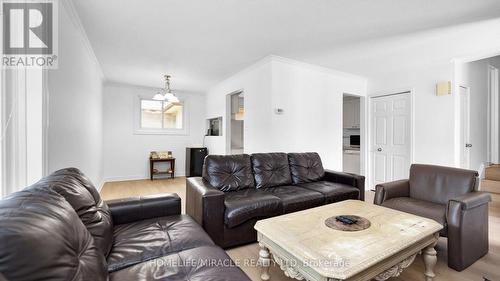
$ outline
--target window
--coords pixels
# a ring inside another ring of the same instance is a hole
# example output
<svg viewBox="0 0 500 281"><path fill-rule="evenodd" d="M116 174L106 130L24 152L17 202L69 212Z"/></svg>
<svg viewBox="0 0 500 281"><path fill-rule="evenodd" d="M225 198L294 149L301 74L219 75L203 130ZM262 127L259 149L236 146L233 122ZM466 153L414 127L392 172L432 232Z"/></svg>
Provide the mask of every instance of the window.
<svg viewBox="0 0 500 281"><path fill-rule="evenodd" d="M139 113L136 119L135 133L140 134L186 134L185 109L185 105L183 101L176 103L165 101L158 101L147 98L143 98L139 97L136 109Z"/></svg>

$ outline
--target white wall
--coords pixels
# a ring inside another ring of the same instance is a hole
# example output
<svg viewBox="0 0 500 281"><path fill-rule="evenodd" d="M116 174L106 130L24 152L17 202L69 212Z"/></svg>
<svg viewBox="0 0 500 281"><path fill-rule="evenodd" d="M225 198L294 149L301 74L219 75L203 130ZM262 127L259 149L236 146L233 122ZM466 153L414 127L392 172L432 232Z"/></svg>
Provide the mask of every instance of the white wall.
<svg viewBox="0 0 500 281"><path fill-rule="evenodd" d="M488 72L488 66L491 65L500 69L500 56L495 57L466 63L458 63L455 68L456 74L456 80L457 86L464 86L469 87L470 91L470 142L473 146L470 149L470 168L479 170L481 165L488 160L488 151L487 147L488 143L488 130L487 126L488 122L488 101L489 97Z"/></svg>
<svg viewBox="0 0 500 281"><path fill-rule="evenodd" d="M409 90L413 90L414 127L414 163L422 163L455 166L457 161L455 153L455 95L437 96L435 91L436 83L440 81L453 81L453 64L451 63L435 65L423 68L408 69L385 74L378 76L370 77L368 84L368 89L369 95L378 94L389 94Z"/></svg>
<svg viewBox="0 0 500 281"><path fill-rule="evenodd" d="M100 185L102 178L102 73L78 20L71 7L65 3L59 7L59 69L48 71L48 83L47 87L48 93L48 146L47 150L48 164L48 173L64 167L76 167L82 170L96 185Z"/></svg>
<svg viewBox="0 0 500 281"><path fill-rule="evenodd" d="M366 79L356 76L282 58L272 60L272 108L283 108L285 113L281 115L271 114L273 142L271 145L263 140L260 150L272 150L289 152L298 151L316 151L321 155L323 164L326 168L341 171L342 167L343 143L343 94L347 93L362 96L366 95Z"/></svg>
<svg viewBox="0 0 500 281"><path fill-rule="evenodd" d="M149 178L149 151L172 151L176 161L176 176L185 176L185 149L189 146L201 146L205 129L205 124L204 120L205 112L204 104L205 100L204 96L199 94L178 93L180 100L185 99L189 129L187 135L158 135L134 134L134 108L137 104L136 100L138 95L153 96L159 89L119 84L106 83L104 87L104 113L103 117L104 127L104 177L105 181Z"/></svg>
<svg viewBox="0 0 500 281"><path fill-rule="evenodd" d="M227 138L229 113L230 108L227 101L227 96L232 93L242 90L244 91L245 103L244 138L244 151L259 151L261 144L268 141L267 136L272 129L271 123L269 121L272 116L271 89L271 65L269 60L264 59L221 82L208 92L206 98L206 118L223 117L223 125L222 136L212 136L206 137L206 144L210 154L226 154L228 148L225 143L229 143Z"/></svg>
<svg viewBox="0 0 500 281"><path fill-rule="evenodd" d="M366 95L366 80L356 76L274 56L270 56L260 61L232 77L220 83L207 94L207 118L223 116L225 126L227 112L226 103L226 96L234 91L243 90L245 97L245 116L244 153L281 151L286 152L315 151L319 152L326 168L342 170L342 99L343 93ZM211 154L226 154L226 130L224 126L223 137L211 137L207 143ZM280 115L274 113L275 108L282 108L284 113Z"/></svg>

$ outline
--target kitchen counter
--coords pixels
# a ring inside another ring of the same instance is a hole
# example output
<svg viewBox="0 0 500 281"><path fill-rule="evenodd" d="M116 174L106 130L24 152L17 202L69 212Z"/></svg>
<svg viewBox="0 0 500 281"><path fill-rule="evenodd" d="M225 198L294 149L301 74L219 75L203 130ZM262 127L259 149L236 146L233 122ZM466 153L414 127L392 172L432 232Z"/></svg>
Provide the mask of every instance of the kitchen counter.
<svg viewBox="0 0 500 281"><path fill-rule="evenodd" d="M360 154L360 148L358 147L353 147L347 146L343 148L343 152L349 154Z"/></svg>

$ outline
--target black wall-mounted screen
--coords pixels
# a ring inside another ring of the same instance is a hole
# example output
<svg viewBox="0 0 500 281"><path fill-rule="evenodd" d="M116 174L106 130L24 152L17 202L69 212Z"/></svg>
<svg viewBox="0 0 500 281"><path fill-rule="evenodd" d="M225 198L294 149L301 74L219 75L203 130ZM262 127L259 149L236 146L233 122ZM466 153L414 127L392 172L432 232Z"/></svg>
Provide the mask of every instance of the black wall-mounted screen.
<svg viewBox="0 0 500 281"><path fill-rule="evenodd" d="M351 135L350 138L350 145L353 146L353 145L358 146L360 145L360 135Z"/></svg>
<svg viewBox="0 0 500 281"><path fill-rule="evenodd" d="M216 117L218 118L213 118L206 120L208 121L208 125L207 136L222 136L222 117Z"/></svg>

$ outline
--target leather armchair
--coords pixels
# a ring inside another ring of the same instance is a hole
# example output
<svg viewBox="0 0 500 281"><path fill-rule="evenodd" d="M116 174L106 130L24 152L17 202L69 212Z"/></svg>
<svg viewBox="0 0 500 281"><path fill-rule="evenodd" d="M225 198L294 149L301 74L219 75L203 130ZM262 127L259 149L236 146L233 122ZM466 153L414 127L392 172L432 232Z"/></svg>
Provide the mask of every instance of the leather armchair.
<svg viewBox="0 0 500 281"><path fill-rule="evenodd" d="M376 192L374 202L377 205L382 205L386 201L393 198L404 197L409 197L409 180L400 180L377 185L376 188Z"/></svg>
<svg viewBox="0 0 500 281"><path fill-rule="evenodd" d="M468 170L437 166L415 164L411 166L410 179L391 182L377 185L374 201L375 204L411 213L436 220L445 226L439 235L447 237L448 251L448 266L458 271L463 270L488 253L489 242L488 237L488 204L491 200L491 196L487 193L477 191L479 181L477 172Z"/></svg>

